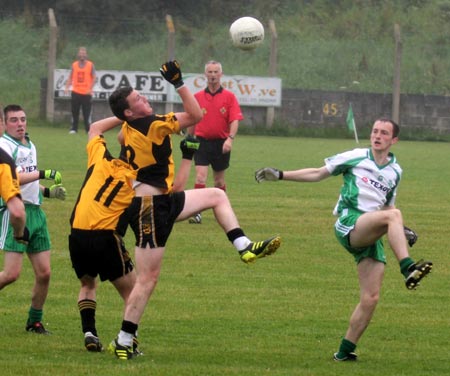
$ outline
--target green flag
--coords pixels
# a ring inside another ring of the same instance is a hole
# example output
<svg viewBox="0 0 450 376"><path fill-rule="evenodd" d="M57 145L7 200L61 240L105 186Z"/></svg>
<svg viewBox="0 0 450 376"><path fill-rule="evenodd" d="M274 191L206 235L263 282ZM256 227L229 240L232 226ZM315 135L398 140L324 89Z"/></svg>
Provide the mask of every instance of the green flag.
<svg viewBox="0 0 450 376"><path fill-rule="evenodd" d="M352 107L350 103L346 120L349 131L351 131L351 132L355 130L355 122Z"/></svg>

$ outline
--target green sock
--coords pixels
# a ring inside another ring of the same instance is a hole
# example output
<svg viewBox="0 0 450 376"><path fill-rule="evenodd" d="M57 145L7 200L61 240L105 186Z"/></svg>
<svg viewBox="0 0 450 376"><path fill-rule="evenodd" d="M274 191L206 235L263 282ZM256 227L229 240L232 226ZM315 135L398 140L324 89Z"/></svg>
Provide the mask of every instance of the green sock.
<svg viewBox="0 0 450 376"><path fill-rule="evenodd" d="M400 260L400 270L404 277L406 278L409 274L408 269L414 262L410 257L403 258L405 259Z"/></svg>
<svg viewBox="0 0 450 376"><path fill-rule="evenodd" d="M33 307L30 307L29 312L28 321L27 323L29 324L42 321L43 314L43 310L34 309Z"/></svg>
<svg viewBox="0 0 450 376"><path fill-rule="evenodd" d="M338 355L336 355L340 358L343 358L347 356L350 353L354 352L356 348L356 344L355 344L348 340L344 338L343 338L341 342L341 344L339 348Z"/></svg>

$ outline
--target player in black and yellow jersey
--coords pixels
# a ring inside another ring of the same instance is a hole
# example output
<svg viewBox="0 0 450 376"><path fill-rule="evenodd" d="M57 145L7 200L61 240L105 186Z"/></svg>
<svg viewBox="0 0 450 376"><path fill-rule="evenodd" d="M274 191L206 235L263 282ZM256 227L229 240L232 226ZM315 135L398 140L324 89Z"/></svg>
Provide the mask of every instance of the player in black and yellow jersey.
<svg viewBox="0 0 450 376"><path fill-rule="evenodd" d="M242 261L249 263L273 253L277 250L280 244L280 237L275 237L259 242L252 242L244 233L240 226L225 192L217 188L210 188L173 192L174 167L171 134L180 133L182 129L195 125L202 117L202 112L194 96L184 84L179 64L174 60L161 65L161 75L174 86L183 103L184 112L170 113L163 115L155 115L147 99L131 87L118 88L109 98L111 110L116 117L124 121L121 129L123 140L122 157L136 173L133 183L135 194L129 209L131 226L136 236L135 261L139 269L134 287L126 304L122 326L117 338L109 346L119 359L126 360L134 357L132 345L133 338L148 301L157 284L166 243L175 221L185 220L195 214L207 209L212 209L218 222L238 252Z"/></svg>
<svg viewBox="0 0 450 376"><path fill-rule="evenodd" d="M109 118L102 121L93 123L90 128L87 149L88 160L86 176L80 191L70 220L71 226L71 233L69 237L69 248L73 266L81 285L78 299L78 303L85 340L85 346L88 351L102 351L103 347L99 339L95 323L97 275L103 281L108 280L113 284L123 299L127 300L136 279L132 261L129 254L124 245L123 239L128 223L126 211L135 193L128 182L129 176L134 176L134 172L128 168L128 164L112 156L107 148L106 142L102 134L105 127L121 123L117 118ZM192 158L193 152L198 146L187 138L180 142L183 158L177 185L183 187L187 179L190 167L188 163ZM133 340L133 354L138 355L142 353L137 349L137 333Z"/></svg>
<svg viewBox="0 0 450 376"><path fill-rule="evenodd" d="M8 214L10 223L13 228L14 237L26 241L27 233L28 229L25 229L26 217L25 208L21 197L19 180L14 160L2 149L0 149L0 212ZM0 107L0 138L4 132L4 122L3 111ZM0 236L2 236L1 231Z"/></svg>
<svg viewBox="0 0 450 376"><path fill-rule="evenodd" d="M0 211L2 220L9 221L13 229L14 237L17 241L26 242L28 241L28 230L25 225L26 221L25 207L22 200L19 186L19 182L14 161L4 150L0 148L0 198ZM0 231L0 236L1 238L4 234ZM2 225L1 228L5 228Z"/></svg>
<svg viewBox="0 0 450 376"><path fill-rule="evenodd" d="M89 140L86 148L88 157L86 176L81 188L70 219L71 231L69 238L69 249L73 267L81 285L78 298L78 304L85 341L85 346L88 351L102 351L103 347L99 339L95 323L97 275L101 281L109 280L117 290L125 302L128 297L135 282L135 276L133 264L122 238L127 226L119 226L119 220L131 202L134 195L133 189L127 182L127 175L131 172L126 163L118 159L112 157L107 148L106 142L102 135L103 131L95 122L89 129Z"/></svg>

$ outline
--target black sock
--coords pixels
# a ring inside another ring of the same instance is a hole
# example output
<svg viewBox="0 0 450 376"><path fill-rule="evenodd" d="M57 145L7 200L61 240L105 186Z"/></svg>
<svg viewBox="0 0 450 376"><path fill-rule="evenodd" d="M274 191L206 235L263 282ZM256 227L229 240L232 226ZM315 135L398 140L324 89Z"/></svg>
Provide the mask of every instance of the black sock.
<svg viewBox="0 0 450 376"><path fill-rule="evenodd" d="M95 336L98 336L96 329L95 317L96 307L96 301L88 299L78 301L78 305L79 309L81 318L82 328L83 333L90 332Z"/></svg>
<svg viewBox="0 0 450 376"><path fill-rule="evenodd" d="M129 333L135 336L138 329L138 325L134 323L129 321L123 320L122 323L121 330L127 333Z"/></svg>
<svg viewBox="0 0 450 376"><path fill-rule="evenodd" d="M245 235L242 229L240 228L236 228L231 230L226 234L230 242L233 243L234 241L235 240L240 237L245 237Z"/></svg>

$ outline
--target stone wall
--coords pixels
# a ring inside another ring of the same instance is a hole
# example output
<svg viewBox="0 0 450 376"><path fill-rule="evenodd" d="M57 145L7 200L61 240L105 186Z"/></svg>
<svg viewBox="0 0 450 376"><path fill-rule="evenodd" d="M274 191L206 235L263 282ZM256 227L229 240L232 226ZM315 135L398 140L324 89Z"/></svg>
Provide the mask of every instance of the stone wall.
<svg viewBox="0 0 450 376"><path fill-rule="evenodd" d="M339 127L345 126L348 107L351 102L356 124L360 126L371 125L376 118L383 117L391 118L392 104L392 94L353 93L349 92L291 89L282 89L282 106L275 109L274 121L279 126L285 125L293 128L312 127L318 128ZM412 131L416 128L424 130L437 135L450 135L450 96L402 94L400 101L400 126ZM241 124L253 127L266 125L266 108L260 107L242 107L245 119ZM55 120L70 123L70 99L55 99ZM107 102L96 100L93 106L93 121L111 115ZM151 103L156 113L165 113L168 107L163 103ZM182 111L181 105L174 105L173 110Z"/></svg>

